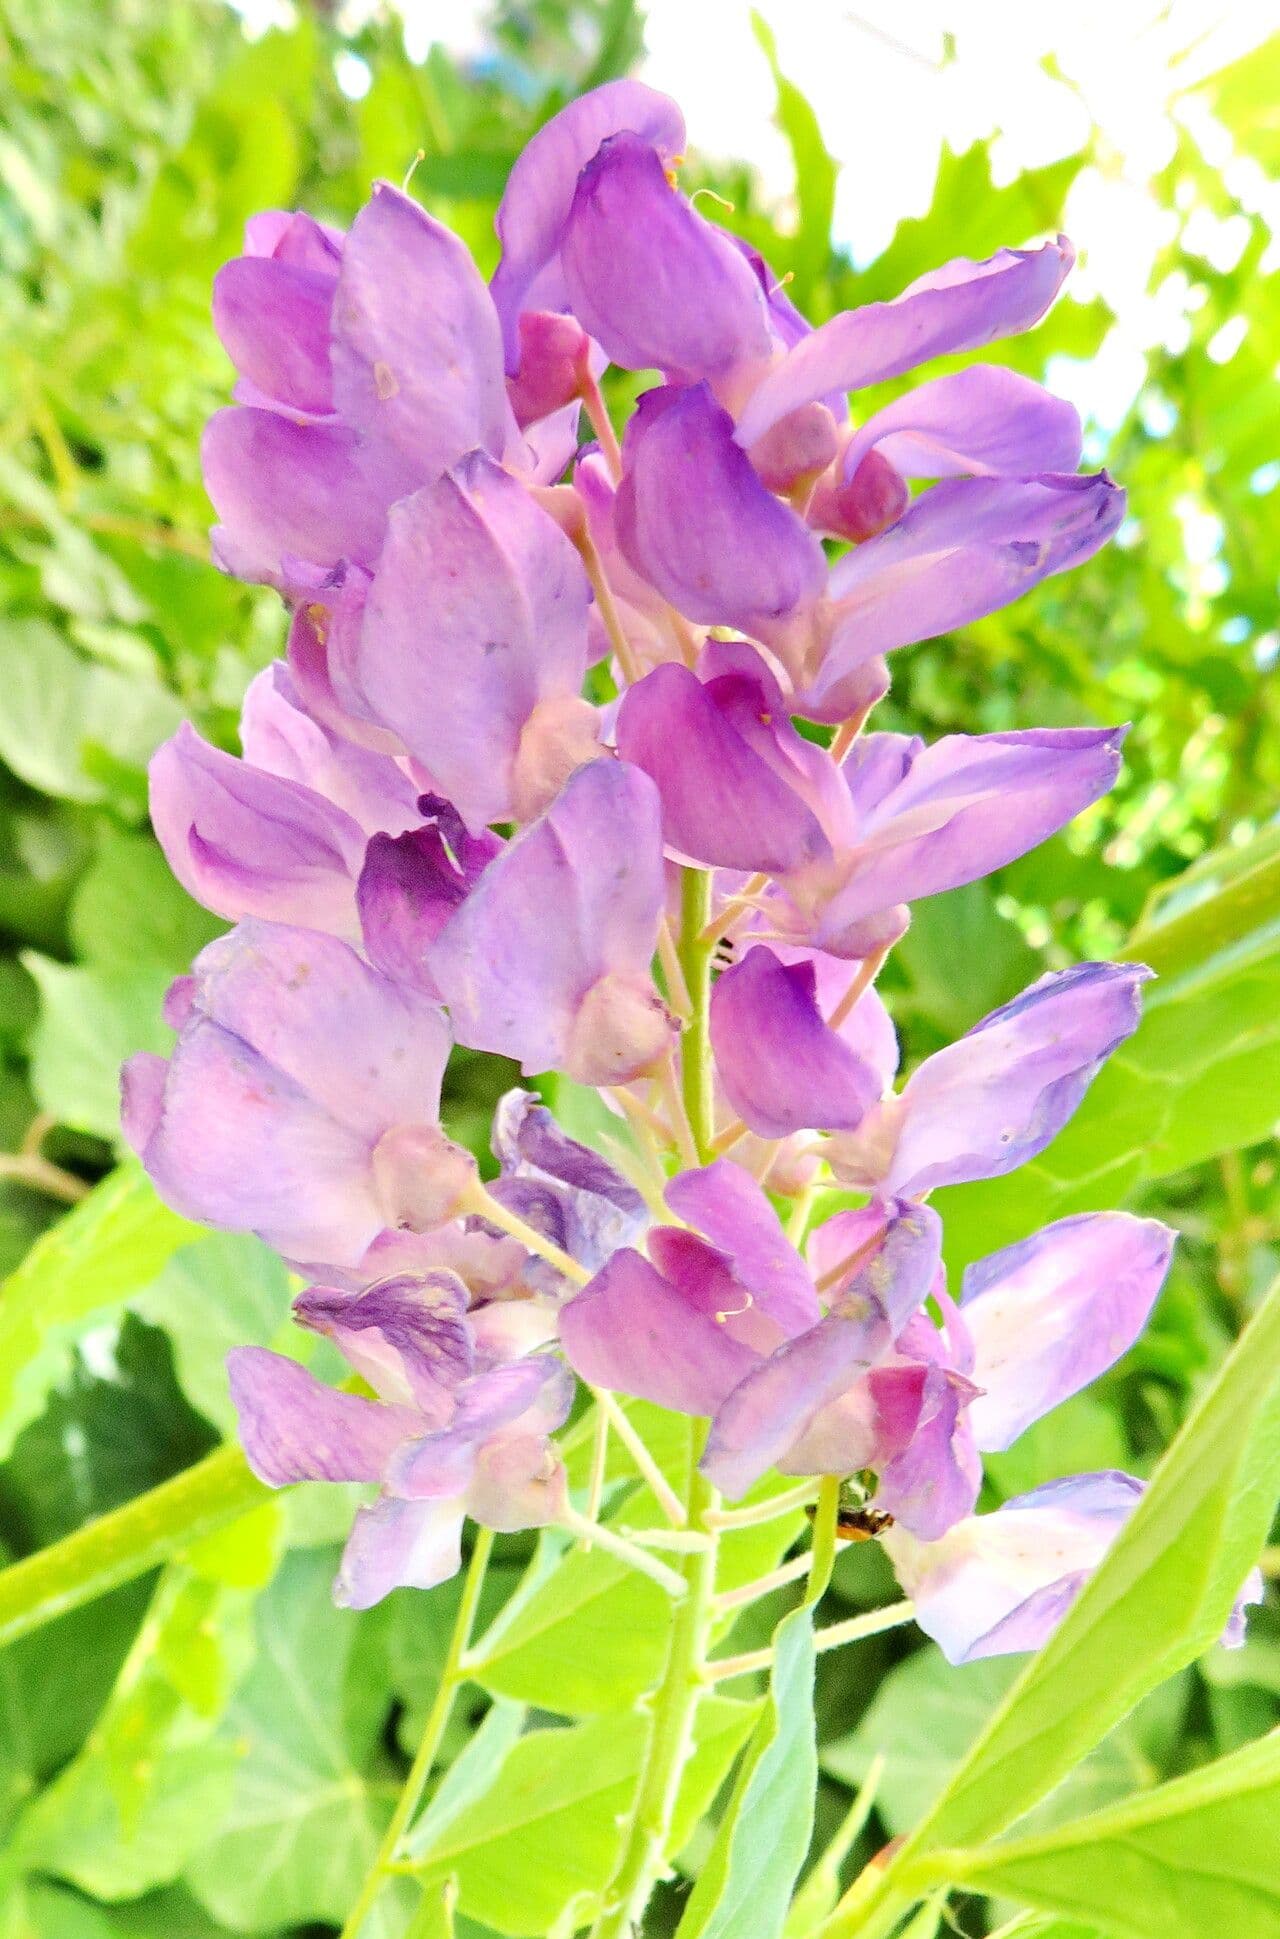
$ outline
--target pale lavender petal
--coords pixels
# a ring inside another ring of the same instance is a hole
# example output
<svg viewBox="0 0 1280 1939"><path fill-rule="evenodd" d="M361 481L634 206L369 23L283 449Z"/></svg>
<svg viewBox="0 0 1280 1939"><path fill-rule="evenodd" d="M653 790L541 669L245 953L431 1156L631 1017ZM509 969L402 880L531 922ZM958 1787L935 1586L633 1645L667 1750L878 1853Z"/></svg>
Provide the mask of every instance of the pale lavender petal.
<svg viewBox="0 0 1280 1939"><path fill-rule="evenodd" d="M374 1503L361 1507L357 1513L334 1586L334 1601L341 1607L367 1609L398 1588L431 1589L456 1574L461 1564L461 1537L464 1515L458 1500L404 1501L384 1493Z"/></svg>
<svg viewBox="0 0 1280 1939"><path fill-rule="evenodd" d="M717 981L712 996L710 1030L717 1071L729 1104L752 1130L762 1137L781 1138L801 1129L854 1129L880 1097L883 1087L880 1075L824 1023L817 1006L813 966L805 961L787 967L768 948L758 945Z"/></svg>
<svg viewBox="0 0 1280 1939"><path fill-rule="evenodd" d="M432 479L477 447L499 458L516 434L506 392L500 329L487 288L464 244L403 191L380 181L347 235L333 308L333 393L338 412L383 451L397 453L412 466L418 483Z"/></svg>
<svg viewBox="0 0 1280 1939"><path fill-rule="evenodd" d="M649 142L665 165L683 152L686 131L676 102L639 82L627 79L607 83L570 102L531 138L511 169L494 224L502 244L502 256L492 281L492 299L502 321L508 371L514 374L519 364L518 320L536 280L542 278L539 306L549 310L565 306L557 257L580 173L607 139L626 129Z"/></svg>
<svg viewBox="0 0 1280 1939"><path fill-rule="evenodd" d="M187 1028L164 1071L163 1095L156 1110L160 1074L154 1065L130 1065L126 1077L126 1129L137 1151L164 1201L188 1217L230 1230L250 1230L287 1257L354 1264L387 1222L369 1174L368 1141L331 1115L238 1036L199 1017Z"/></svg>
<svg viewBox="0 0 1280 1939"><path fill-rule="evenodd" d="M472 1374L475 1354L467 1322L468 1291L457 1275L446 1270L388 1276L358 1295L327 1286L310 1286L293 1301L299 1323L332 1339L352 1366L383 1399L412 1407L444 1424L451 1410L446 1395Z"/></svg>
<svg viewBox="0 0 1280 1939"><path fill-rule="evenodd" d="M526 1432L544 1433L562 1423L572 1396L572 1380L558 1361L542 1353L491 1368L455 1389L456 1410L452 1422L440 1431L428 1433L402 1445L388 1467L388 1488L407 1499L446 1498L469 1487L480 1449L490 1437L519 1423Z"/></svg>
<svg viewBox="0 0 1280 1939"><path fill-rule="evenodd" d="M439 1005L379 974L345 944L332 937L274 924L249 921L208 946L195 961L200 1009L226 1032L232 1033L342 1125L371 1140L393 1125L432 1125L437 1121L441 1081L450 1045L448 1026Z"/></svg>
<svg viewBox="0 0 1280 1939"><path fill-rule="evenodd" d="M681 1172L668 1183L663 1194L670 1208L732 1260L734 1272L755 1299L757 1306L789 1335L802 1331L820 1318L820 1309L811 1279L795 1248L791 1245L765 1192L744 1169L723 1158L703 1168Z"/></svg>
<svg viewBox="0 0 1280 1939"><path fill-rule="evenodd" d="M760 1359L752 1349L733 1337L718 1317L714 1298L706 1299L706 1286L687 1277L677 1286L633 1250L619 1249L586 1288L565 1305L560 1316L561 1341L570 1364L587 1382L693 1415L708 1416Z"/></svg>
<svg viewBox="0 0 1280 1939"><path fill-rule="evenodd" d="M897 786L884 791L876 742L895 737L869 736L865 755L857 747L844 768L859 826L857 836L840 858L841 885L824 897L821 876L814 872L812 934L817 945L845 954L867 920L905 903L974 881L1039 845L1114 785L1126 729L1031 729L983 736L950 735L913 754ZM803 877L787 891L802 902L806 888ZM871 786L863 792L864 761Z"/></svg>
<svg viewBox="0 0 1280 1939"><path fill-rule="evenodd" d="M1142 1483L1115 1471L1069 1477L1010 1500L995 1512L957 1522L938 1542L921 1542L904 1529L892 1528L881 1538L903 1587L915 1606L916 1620L953 1664L1038 1648L1048 1639L1141 1497Z"/></svg>
<svg viewBox="0 0 1280 1939"><path fill-rule="evenodd" d="M207 744L188 722L157 750L149 766L151 822L174 875L197 901L231 921L246 916L268 917L346 936L356 936L355 883L364 855L365 835L351 816L306 785L268 773Z"/></svg>
<svg viewBox="0 0 1280 1939"><path fill-rule="evenodd" d="M327 414L333 407L329 355L329 329L334 287L334 271L312 269L260 256L245 255L227 262L214 278L213 319L216 332L237 370L260 393L288 409L310 414Z"/></svg>
<svg viewBox="0 0 1280 1939"><path fill-rule="evenodd" d="M1064 474L1029 479L957 478L944 481L922 494L895 525L849 552L832 571L830 589L833 604L825 658L804 703L807 712L854 670L895 648L954 630L1009 604L1045 578L1085 561L1114 534L1124 515L1125 495L1104 472L1095 476Z"/></svg>
<svg viewBox="0 0 1280 1939"><path fill-rule="evenodd" d="M585 1083L622 1082L650 1064L670 1043L670 1024L651 981L650 964L665 903L659 799L650 778L628 764L605 758L576 770L548 812L498 855L432 948L428 967L447 999L460 1042L517 1058L529 1074L557 1066Z"/></svg>
<svg viewBox="0 0 1280 1939"><path fill-rule="evenodd" d="M814 813L801 796L743 736L715 690L728 684L724 678L705 684L687 667L670 664L657 668L625 692L617 722L617 746L622 757L645 770L655 782L662 799L664 837L671 847L705 864L749 871L785 872L830 851Z"/></svg>
<svg viewBox="0 0 1280 1939"><path fill-rule="evenodd" d="M669 387L646 392L639 400L624 442L624 471L615 506L618 541L628 563L690 620L733 626L763 638L824 590L827 574L822 545L790 508L772 495L760 481L745 452L734 442L732 418L716 404L705 383L682 389Z"/></svg>
<svg viewBox="0 0 1280 1939"><path fill-rule="evenodd" d="M1087 963L1043 977L1015 1000L990 1014L961 1039L925 1060L911 1077L900 1101L901 1129L882 1189L910 1197L941 1185L1003 1175L1037 1155L1067 1123L1107 1056L1136 1030L1140 1012L1139 988L1152 973L1139 965Z"/></svg>
<svg viewBox="0 0 1280 1939"><path fill-rule="evenodd" d="M1116 1211L1065 1218L967 1268L963 1288L963 1318L975 1345L973 1377L983 1392L973 1403L969 1417L979 1446L985 1450L1005 1450L1029 1424L1100 1375L1127 1351L1142 1330L1168 1270L1176 1234L1161 1222Z"/></svg>
<svg viewBox="0 0 1280 1939"><path fill-rule="evenodd" d="M979 364L920 385L867 419L851 440L842 459L843 477L851 479L864 457L875 450L903 476L937 478L972 475L1027 477L1041 473L1073 473L1080 461L1082 437L1080 421L1074 406L1014 371L999 366Z"/></svg>
<svg viewBox="0 0 1280 1939"><path fill-rule="evenodd" d="M214 413L204 432L201 451L204 481L227 539L234 548L237 575L279 585L292 557L329 569L344 559L372 565L381 546L389 506L419 483L414 467L371 449L350 426L332 423L297 423L270 410L236 406Z"/></svg>
<svg viewBox="0 0 1280 1939"><path fill-rule="evenodd" d="M414 1411L330 1389L294 1360L261 1348L249 1346L233 1348L226 1358L231 1396L237 1411L241 1441L253 1472L269 1486L278 1487L304 1480L379 1481L395 1448L416 1430Z"/></svg>
<svg viewBox="0 0 1280 1939"><path fill-rule="evenodd" d="M480 1524L500 1532L512 1532L541 1527L559 1518L568 1502L568 1485L563 1462L542 1433L524 1433L516 1429L494 1435L481 1447L466 1496L467 1512Z"/></svg>
<svg viewBox="0 0 1280 1939"><path fill-rule="evenodd" d="M351 816L368 836L381 831L395 836L419 824L422 818L418 803L421 790L398 761L353 741L308 712L290 666L275 660L249 684L241 711L240 734L245 759L255 767L310 788Z"/></svg>
<svg viewBox="0 0 1280 1939"><path fill-rule="evenodd" d="M764 365L774 349L768 307L755 273L731 238L708 222L669 181L661 158L647 139L624 131L608 138L580 175L559 249L570 309L615 364L635 370L657 369L678 382L720 377L737 367Z"/></svg>
<svg viewBox="0 0 1280 1939"><path fill-rule="evenodd" d="M1065 237L1031 251L1003 249L981 263L960 258L915 282L896 299L841 313L800 341L756 389L741 416L737 435L749 447L780 419L805 404L836 392L848 392L881 383L940 355L977 348L1030 328L1049 308L1075 257Z"/></svg>
<svg viewBox="0 0 1280 1939"><path fill-rule="evenodd" d="M244 243L245 255L270 257L294 267L323 273L331 279L336 278L345 238L342 230L317 220L302 211L266 210L249 217L245 224Z"/></svg>
<svg viewBox="0 0 1280 1939"><path fill-rule="evenodd" d="M408 749L473 830L512 816L520 793L522 748L539 704L568 701L589 715L578 694L587 663L587 614L591 594L580 558L563 531L518 482L479 451L394 508L361 626L354 673L359 689L378 720L398 731ZM423 646L423 614L430 614L430 642Z"/></svg>

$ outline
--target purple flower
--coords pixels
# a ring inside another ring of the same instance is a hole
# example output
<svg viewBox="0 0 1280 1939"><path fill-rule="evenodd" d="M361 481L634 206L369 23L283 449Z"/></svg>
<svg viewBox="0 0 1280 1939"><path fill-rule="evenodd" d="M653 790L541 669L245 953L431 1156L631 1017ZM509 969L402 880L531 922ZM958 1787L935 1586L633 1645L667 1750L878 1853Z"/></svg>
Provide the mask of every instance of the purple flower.
<svg viewBox="0 0 1280 1939"><path fill-rule="evenodd" d="M502 850L429 950L429 969L449 1008L458 1042L518 1059L527 1074L558 1068L586 1084L619 1084L648 1069L669 1052L673 1025L653 985L650 968L665 899L658 800L648 776L623 763L603 758L578 769L543 816Z"/></svg>
<svg viewBox="0 0 1280 1939"><path fill-rule="evenodd" d="M997 1511L957 1522L939 1541L921 1542L895 1526L882 1537L903 1587L912 1599L917 1621L953 1664L1037 1649L1052 1635L1141 1498L1144 1484L1123 1472L1106 1471L1054 1481L1005 1502ZM1245 1605L1261 1601L1264 1581L1256 1568L1243 1585L1221 1640L1229 1648L1244 1642Z"/></svg>
<svg viewBox="0 0 1280 1939"><path fill-rule="evenodd" d="M626 692L615 729L619 752L651 775L662 796L664 833L669 846L703 864L772 873L779 886L766 908L779 932L842 957L864 956L906 927L906 902L975 880L1039 844L1108 789L1118 773L1124 729L1026 730L979 736L949 735L931 746L905 736L868 734L857 742L841 768L793 727L781 689L759 654L744 642L710 641L696 674L678 665L659 667Z"/></svg>
<svg viewBox="0 0 1280 1939"><path fill-rule="evenodd" d="M444 1137L438 1122L440 1087L449 1047L449 1028L439 1006L379 974L342 941L320 933L249 921L208 946L171 995L169 1016L180 1034L169 1060L143 1052L127 1061L123 1075L124 1132L167 1202L191 1218L233 1230L252 1231L290 1259L353 1266L385 1226L427 1229L452 1217L474 1174L474 1162Z"/></svg>
<svg viewBox="0 0 1280 1939"><path fill-rule="evenodd" d="M782 419L813 401L882 383L939 356L977 348L1030 328L1047 310L1074 262L1074 252L1064 236L1033 251L1001 250L981 263L959 258L918 279L896 299L842 313L800 339L754 391L738 421L738 438L748 449Z"/></svg>
<svg viewBox="0 0 1280 1939"><path fill-rule="evenodd" d="M428 967L428 955L437 937L503 846L501 839L487 832L472 836L451 804L437 796L423 795L419 805L424 824L397 837L376 834L367 846L356 890L356 904L365 952L371 962L387 976L416 987L437 1000L440 995Z"/></svg>
<svg viewBox="0 0 1280 1939"><path fill-rule="evenodd" d="M501 1098L494 1116L491 1147L501 1170L489 1194L581 1264L595 1271L621 1246L637 1243L652 1222L643 1197L598 1153L566 1135L540 1100L528 1091L513 1089ZM530 1260L526 1275L558 1294L565 1290L565 1282L551 1265Z"/></svg>
<svg viewBox="0 0 1280 1939"><path fill-rule="evenodd" d="M712 996L710 1029L718 1076L729 1105L758 1136L779 1139L804 1128L855 1131L884 1091L881 1073L824 1022L817 1007L815 966L805 961L787 967L764 946L755 946L717 981Z"/></svg>
<svg viewBox="0 0 1280 1939"><path fill-rule="evenodd" d="M1003 1175L1038 1155L1065 1125L1107 1057L1136 1030L1140 1014L1139 988L1152 972L1139 965L1088 963L1042 977L1013 1001L991 1013L955 1043L924 1060L899 1096L887 1099L855 1131L833 1137L828 1155L839 1177L882 1194L913 1197L941 1186Z"/></svg>
<svg viewBox="0 0 1280 1939"><path fill-rule="evenodd" d="M216 414L207 428L203 449L206 486L222 523L213 540L218 561L240 576L295 587L344 560L370 566L376 561L390 505L479 448L498 459L518 448L519 438L506 393L499 323L484 283L463 244L403 192L380 182L346 237L333 275L285 266L244 257L219 274L218 324L232 356L245 357L255 400Z"/></svg>
<svg viewBox="0 0 1280 1939"><path fill-rule="evenodd" d="M684 150L684 119L674 101L637 81L621 80L605 84L567 105L534 135L511 170L495 221L503 252L491 285L494 304L502 323L508 373L515 376L520 366L519 318L528 310L552 311L569 308L560 251L581 173L608 139L626 130L649 144L663 166L671 166Z"/></svg>
<svg viewBox="0 0 1280 1939"><path fill-rule="evenodd" d="M457 1571L465 1515L502 1530L537 1526L556 1518L566 1499L563 1466L547 1438L567 1416L573 1381L556 1359L538 1352L507 1359L484 1345L484 1309L470 1316L463 1283L446 1271L423 1276L403 1275L355 1296L313 1287L294 1306L301 1323L330 1337L379 1396L374 1400L330 1389L292 1359L255 1347L235 1348L227 1358L231 1387L249 1465L271 1487L308 1479L377 1482L378 1498L358 1511L335 1587L335 1600L358 1609L371 1606L396 1587L431 1587Z"/></svg>
<svg viewBox="0 0 1280 1939"><path fill-rule="evenodd" d="M349 675L373 721L395 732L436 791L452 802L473 832L494 820L531 819L547 805L574 767L594 754L598 735L595 711L579 694L586 669L589 587L579 556L556 523L515 479L482 452L477 452L393 508L350 662Z"/></svg>
<svg viewBox="0 0 1280 1939"><path fill-rule="evenodd" d="M395 835L419 822L416 787L392 760L338 739L302 711L288 670L277 661L255 679L246 695L241 727L245 758L238 759L211 746L186 722L156 753L149 767L151 820L174 874L195 899L229 920L258 915L355 939L359 934L354 893L369 836L380 829Z"/></svg>

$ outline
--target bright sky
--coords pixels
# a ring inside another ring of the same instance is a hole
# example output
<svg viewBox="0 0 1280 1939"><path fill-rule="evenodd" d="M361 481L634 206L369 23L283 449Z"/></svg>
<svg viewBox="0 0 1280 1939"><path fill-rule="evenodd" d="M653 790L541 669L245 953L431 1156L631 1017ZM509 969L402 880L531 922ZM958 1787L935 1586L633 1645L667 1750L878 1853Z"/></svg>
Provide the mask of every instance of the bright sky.
<svg viewBox="0 0 1280 1939"><path fill-rule="evenodd" d="M1280 191L1255 164L1234 160L1213 123L1192 103L1176 100L1197 80L1264 38L1275 0L1018 0L798 0L756 0L777 38L781 66L813 103L829 149L842 165L834 228L857 262L870 260L888 242L899 219L927 209L942 141L959 150L980 137L993 137L992 160L998 181L1072 153L1094 121L1105 136L1108 166L1084 171L1073 187L1065 224L1084 256L1071 285L1082 300L1100 292L1121 321L1088 371L1055 370L1052 381L1105 425L1121 418L1143 377L1143 353L1161 341L1175 351L1188 323L1185 285L1148 292L1152 263L1171 219L1154 201L1147 184L1170 157L1175 113L1193 128L1209 161L1227 170L1228 186L1247 206L1267 209L1280 236ZM773 82L750 27L751 0L645 0L647 55L642 76L681 100L693 150L754 162L770 192L785 198L792 180L789 156L773 121ZM486 0L398 0L410 52L420 58L435 38L459 54L484 57ZM1222 221L1199 211L1197 249L1226 269L1247 240L1244 222ZM235 0L252 32L288 15L289 0ZM368 87L368 69L352 58L340 80L354 96ZM372 11L377 0L345 0L339 17L357 19Z"/></svg>

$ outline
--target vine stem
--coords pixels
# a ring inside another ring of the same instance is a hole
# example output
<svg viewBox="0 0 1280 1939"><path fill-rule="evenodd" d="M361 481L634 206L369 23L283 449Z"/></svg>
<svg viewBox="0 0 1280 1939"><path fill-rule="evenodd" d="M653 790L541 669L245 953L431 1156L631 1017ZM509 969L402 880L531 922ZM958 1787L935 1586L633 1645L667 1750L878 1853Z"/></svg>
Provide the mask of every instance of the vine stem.
<svg viewBox="0 0 1280 1939"><path fill-rule="evenodd" d="M342 1928L340 1939L355 1939L396 1860L398 1847L417 1809L451 1717L458 1689L467 1678L463 1659L468 1648L494 1538L492 1530L478 1525L473 1551L439 1683L415 1757L378 1852Z"/></svg>
<svg viewBox="0 0 1280 1939"><path fill-rule="evenodd" d="M649 1735L613 1878L605 1889L590 1939L627 1939L640 1928L652 1889L667 1863L671 1829L683 1769L689 1757L713 1625L718 1540L707 1519L719 1503L717 1494L697 1468L700 1434L696 1422L689 1421L690 1480L685 1504L688 1530L709 1535L705 1548L686 1555L681 1566L687 1592L674 1608L663 1677L653 1697ZM690 1000L690 1015L681 1035L680 1095L698 1162L707 1163L714 1128L709 1032L711 952L703 937L710 911L710 876L705 871L684 870L679 955Z"/></svg>

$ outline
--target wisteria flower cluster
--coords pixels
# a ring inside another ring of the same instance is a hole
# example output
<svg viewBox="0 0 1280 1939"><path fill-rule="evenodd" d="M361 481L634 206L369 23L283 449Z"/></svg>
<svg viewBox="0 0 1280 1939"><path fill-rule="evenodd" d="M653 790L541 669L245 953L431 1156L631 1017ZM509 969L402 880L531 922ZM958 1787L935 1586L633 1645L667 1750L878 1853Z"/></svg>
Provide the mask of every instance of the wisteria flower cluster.
<svg viewBox="0 0 1280 1939"><path fill-rule="evenodd" d="M917 900L976 880L1029 851L1102 795L1117 777L1123 728L1041 729L918 740L865 726L888 687L887 654L986 615L1089 556L1117 531L1125 496L1105 473L1084 474L1074 408L1009 369L974 361L858 418L848 394L1029 329L1051 304L1073 262L1066 240L945 265L901 294L809 327L768 265L679 191L684 124L667 98L626 80L574 101L527 145L498 212L501 264L487 286L460 242L404 191L380 183L346 235L300 214L262 214L215 283L215 323L239 377L203 448L221 566L279 589L292 613L287 652L247 693L238 759L185 728L154 757L152 818L176 876L231 927L170 991L173 1054L131 1059L124 1078L126 1132L167 1201L195 1219L259 1235L304 1278L295 1318L341 1351L352 1379L331 1389L296 1359L246 1345L230 1355L230 1380L251 1465L271 1485L309 1478L374 1484L348 1541L337 1596L357 1608L456 1571L465 1516L496 1530L580 1524L556 1439L583 1381L618 1424L629 1396L706 1421L702 1481L733 1503L767 1476L840 1477L887 1551L922 1626L954 1662L1035 1647L1050 1633L1141 1494L1125 1473L1078 1474L978 1513L983 1460L1114 1363L1140 1332L1168 1268L1173 1234L1159 1222L1112 1211L1067 1218L981 1261L947 1288L935 1188L1007 1174L1044 1150L1138 1018L1143 966L1092 962L1046 976L897 1082L898 1040L875 980ZM566 1135L533 1091L510 1091L496 1115L492 1183L440 1124L444 1070L453 1043L597 1089L619 1126L608 1159ZM608 364L650 377L619 442L600 396Z"/></svg>

